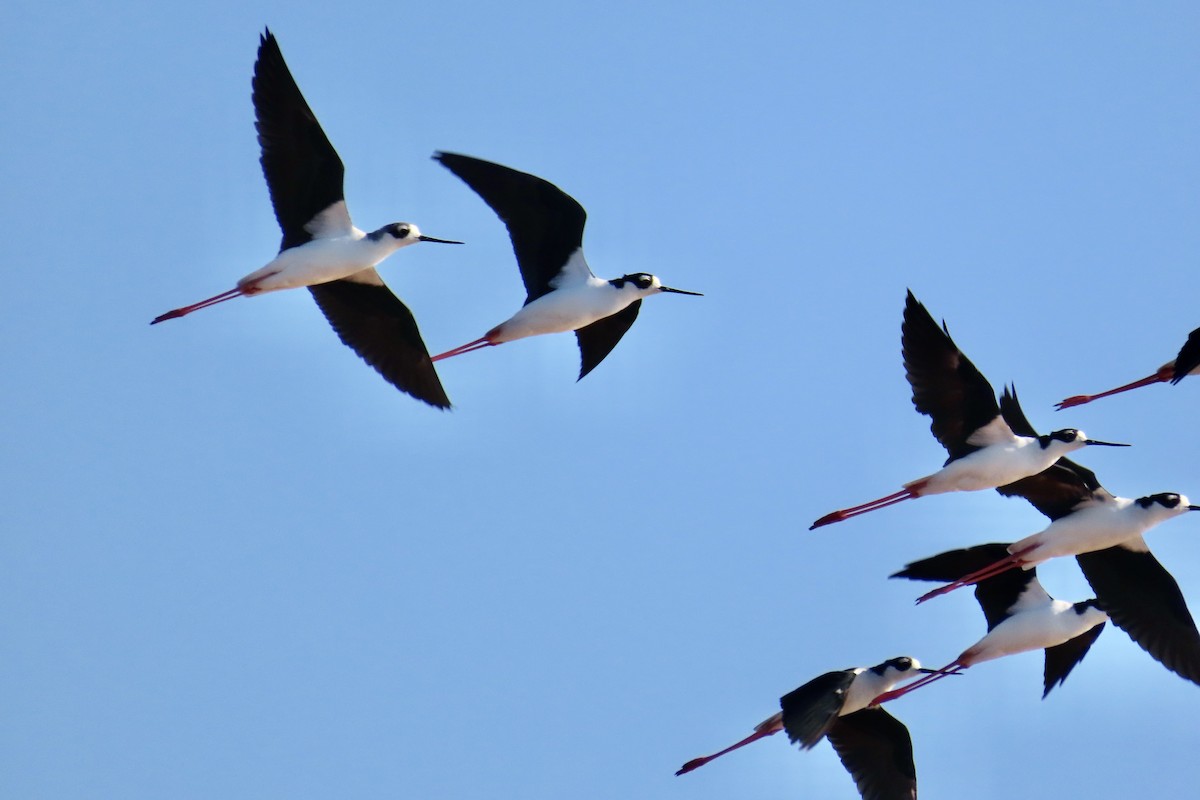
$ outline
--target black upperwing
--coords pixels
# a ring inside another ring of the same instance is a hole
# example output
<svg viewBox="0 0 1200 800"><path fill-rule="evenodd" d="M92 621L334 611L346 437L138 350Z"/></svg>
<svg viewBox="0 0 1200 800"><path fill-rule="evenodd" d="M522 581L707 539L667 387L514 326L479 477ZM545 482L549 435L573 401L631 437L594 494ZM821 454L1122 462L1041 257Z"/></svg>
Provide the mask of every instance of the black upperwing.
<svg viewBox="0 0 1200 800"><path fill-rule="evenodd" d="M274 35L268 29L262 36L254 70L252 97L256 113L256 127L261 148L261 163L276 216L283 233L280 251L306 243L313 237L305 226L336 203L343 201L343 164L300 91L286 64Z"/></svg>
<svg viewBox="0 0 1200 800"><path fill-rule="evenodd" d="M557 187L541 178L494 163L456 153L438 152L432 157L471 187L495 212L507 227L527 293L526 304L552 291L551 284L574 253L581 249L586 213L580 204Z"/></svg>
<svg viewBox="0 0 1200 800"><path fill-rule="evenodd" d="M852 670L840 670L823 674L780 698L783 726L791 742L799 745L804 749L810 749L822 739L836 720L844 704L850 686L856 676Z"/></svg>
<svg viewBox="0 0 1200 800"><path fill-rule="evenodd" d="M931 430L936 439L948 450L951 460L965 456L980 447L966 443L972 433L985 426L1000 414L994 392L989 382L953 342L944 323L941 327L909 290L907 295L902 327L902 350L907 379L912 388L914 405L919 412L932 417Z"/></svg>

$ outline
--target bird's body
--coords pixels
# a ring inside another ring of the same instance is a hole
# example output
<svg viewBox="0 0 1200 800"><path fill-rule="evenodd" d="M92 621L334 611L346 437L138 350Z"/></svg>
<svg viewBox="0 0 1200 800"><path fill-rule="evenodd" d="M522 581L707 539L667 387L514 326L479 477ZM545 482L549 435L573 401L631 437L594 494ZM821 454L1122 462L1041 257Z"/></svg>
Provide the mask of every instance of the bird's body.
<svg viewBox="0 0 1200 800"><path fill-rule="evenodd" d="M275 37L268 30L262 37L254 72L253 91L263 170L283 237L279 253L270 262L239 280L234 289L160 315L151 324L177 318L230 299L307 286L340 339L397 388L436 407L450 407L411 312L386 286L374 267L398 249L422 241L457 243L425 236L411 223L392 223L368 234L352 224L343 195L344 167L287 68Z"/></svg>
<svg viewBox="0 0 1200 800"><path fill-rule="evenodd" d="M1157 383L1166 382L1177 384L1185 377L1200 374L1200 328L1193 330L1175 358L1165 363L1151 375L1133 382L1093 395L1078 395L1066 398L1055 406L1059 410L1085 404L1101 398L1110 396Z"/></svg>
<svg viewBox="0 0 1200 800"><path fill-rule="evenodd" d="M620 312L644 296L633 282L627 281L618 286L592 275L580 250L572 256L552 291L537 298L521 308L516 314L490 331L487 336L490 342L498 344L537 335L573 331Z"/></svg>
<svg viewBox="0 0 1200 800"><path fill-rule="evenodd" d="M484 336L434 357L433 362L482 348L537 335L575 331L581 353L580 379L597 366L613 349L635 321L643 298L662 292L691 295L699 294L663 286L658 277L640 272L607 281L594 276L582 253L582 236L587 214L573 198L543 179L493 163L453 153L438 153L433 157L469 185L498 214L508 228L527 294L524 306L512 317L489 330Z"/></svg>
<svg viewBox="0 0 1200 800"><path fill-rule="evenodd" d="M1026 571L1010 570L976 583L975 594L989 626L987 634L960 653L956 659L930 676L880 698L878 702L886 702L923 685L976 664L1003 657L1039 649L1045 650L1044 697L1057 685L1063 682L1073 667L1081 660L1100 633L1107 618L1094 599L1075 603L1054 599L1042 587L1033 567ZM1008 555L1008 545L993 543L948 552L912 563L892 576L920 580L952 581Z"/></svg>
<svg viewBox="0 0 1200 800"><path fill-rule="evenodd" d="M350 224L349 217L344 215L341 226L321 228L323 235L298 246L282 250L272 261L237 281L237 287L245 295L309 286L344 279L363 279L367 270L374 272L373 268L398 249L419 240L420 235L415 226L408 226L409 234L402 239L392 235L385 229L368 234Z"/></svg>
<svg viewBox="0 0 1200 800"><path fill-rule="evenodd" d="M1021 553L1021 567L1028 569L1053 558L1097 551L1138 539L1150 528L1190 508L1186 496L1166 494L1134 499L1113 496L1102 489L1095 497L1080 504L1069 514L1055 520L1044 529L1010 545L1010 553Z"/></svg>
<svg viewBox="0 0 1200 800"><path fill-rule="evenodd" d="M872 700L902 681L923 670L916 658L898 657L869 668L861 667L825 673L781 698L781 711L759 723L750 736L715 754L688 761L675 775L687 773L727 753L782 730L786 731L790 740L804 749L811 749L823 738L828 738L858 786L864 800L913 800L916 796L916 780L910 736L903 724L879 708L871 707Z"/></svg>
<svg viewBox="0 0 1200 800"><path fill-rule="evenodd" d="M902 329L902 351L915 409L932 418L931 431L950 456L941 470L903 485L903 490L860 505L828 513L814 522L810 530L911 499L931 494L999 488L1046 470L1065 454L1089 445L1124 446L1090 439L1081 430L1065 429L1041 436L1015 430L1010 416L1024 417L1014 390L1006 387L998 403L991 385L952 340L944 323L940 326L910 291L907 296Z"/></svg>

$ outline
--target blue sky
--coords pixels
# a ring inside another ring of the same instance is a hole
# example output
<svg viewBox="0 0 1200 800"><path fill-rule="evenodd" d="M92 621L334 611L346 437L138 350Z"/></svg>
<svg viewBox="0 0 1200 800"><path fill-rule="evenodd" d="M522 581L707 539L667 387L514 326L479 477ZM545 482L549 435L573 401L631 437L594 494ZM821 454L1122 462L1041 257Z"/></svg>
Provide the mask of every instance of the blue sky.
<svg viewBox="0 0 1200 800"><path fill-rule="evenodd" d="M899 355L900 310L910 286L996 386L1015 381L1032 422L1137 445L1083 458L1116 494L1200 493L1190 413L1200 386L1195 379L1055 415L1054 401L1141 377L1172 356L1196 322L1200 11L1189 3L1004 5L520 3L306 4L17 3L9 7L0 46L5 291L1 293L0 542L0 788L10 797L854 798L854 787L827 745L799 754L778 736L676 779L679 764L745 736L789 690L822 672L908 653L940 666L984 633L983 618L966 592L913 608L920 587L885 579L907 561L957 546L1019 538L1045 525L1033 508L991 493L930 498L812 533L805 529L821 513L891 492L945 458L911 405ZM588 208L587 258L598 275L647 271L705 298L651 297L626 340L581 384L573 336L541 337L446 361L439 372L457 409L439 414L397 393L338 342L305 291L241 300L150 329L155 314L221 291L271 258L280 240L258 164L249 89L258 33L273 29L298 82L346 164L348 207L365 230L402 219L465 247L411 247L382 265L384 278L410 304L435 352L475 338L519 308L523 295L505 231L490 209L428 156L438 148L469 153L547 177ZM1200 694L1110 629L1063 687L1041 702L1039 655L988 663L893 704L913 734L922 797L1127 798L1152 774L1160 796L1187 796ZM1194 604L1200 604L1199 520L1185 518L1152 532L1149 542ZM1091 595L1074 564L1042 569L1050 593L1074 601Z"/></svg>

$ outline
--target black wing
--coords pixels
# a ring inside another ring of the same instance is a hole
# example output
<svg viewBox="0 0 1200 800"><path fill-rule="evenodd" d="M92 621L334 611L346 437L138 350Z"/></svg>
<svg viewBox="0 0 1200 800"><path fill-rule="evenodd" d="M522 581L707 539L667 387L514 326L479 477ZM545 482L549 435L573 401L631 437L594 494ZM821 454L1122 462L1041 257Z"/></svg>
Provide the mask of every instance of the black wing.
<svg viewBox="0 0 1200 800"><path fill-rule="evenodd" d="M1056 685L1061 685L1074 667L1082 660L1107 624L1102 622L1082 634L1061 644L1045 649L1044 686L1043 700Z"/></svg>
<svg viewBox="0 0 1200 800"><path fill-rule="evenodd" d="M343 279L308 287L318 305L343 343L352 349L390 383L402 391L435 407L445 409L451 406L411 312L385 285Z"/></svg>
<svg viewBox="0 0 1200 800"><path fill-rule="evenodd" d="M578 380L580 380L596 367L612 350L632 325L638 316L642 300L638 299L617 313L601 319L575 331L581 353L581 370Z"/></svg>
<svg viewBox="0 0 1200 800"><path fill-rule="evenodd" d="M262 166L277 219L284 234L280 251L303 244L313 237L304 227L322 212L343 199L343 164L305 100L286 65L275 37L268 30L262 35L252 83Z"/></svg>
<svg viewBox="0 0 1200 800"><path fill-rule="evenodd" d="M1144 650L1169 669L1187 680L1200 685L1200 635L1176 581L1145 547L1144 542L1138 539L1133 550L1124 545L1075 556L1083 572L1097 595L1097 605Z"/></svg>
<svg viewBox="0 0 1200 800"><path fill-rule="evenodd" d="M1018 435L1033 438L1037 438L1039 434L1026 417L1019 403L1014 385L1006 386L1000 398L999 407L1001 414L1012 431Z"/></svg>
<svg viewBox="0 0 1200 800"><path fill-rule="evenodd" d="M552 290L550 284L573 254L581 248L586 212L575 200L552 184L538 177L497 164L458 154L439 152L432 157L469 185L496 213L507 226L527 293L526 305Z"/></svg>
<svg viewBox="0 0 1200 800"><path fill-rule="evenodd" d="M1194 369L1200 365L1200 327L1190 333L1187 340L1180 350L1175 360L1173 372L1172 383L1176 384L1185 377Z"/></svg>
<svg viewBox="0 0 1200 800"><path fill-rule="evenodd" d="M856 676L850 669L825 673L784 696L780 700L783 725L790 741L804 749L810 749L822 739L836 720L845 702L846 692Z"/></svg>
<svg viewBox="0 0 1200 800"><path fill-rule="evenodd" d="M918 412L932 417L931 430L936 439L948 450L951 460L964 456L980 448L967 443L968 436L997 417L1000 411L991 385L954 343L944 324L940 328L927 309L908 291L902 329L902 351L907 378L913 390L913 402Z"/></svg>
<svg viewBox="0 0 1200 800"><path fill-rule="evenodd" d="M855 781L859 792L864 800L916 800L916 777L911 738L906 726L882 709L877 707L864 709L837 719L826 735L845 767Z"/></svg>
<svg viewBox="0 0 1200 800"><path fill-rule="evenodd" d="M1008 556L1007 544L989 543L968 548L953 550L907 564L905 568L889 577L944 582L951 582L991 565ZM1046 594L1036 579L1036 570L1011 569L975 584L975 595L985 616L989 632L1007 618L1007 613L1024 593L1031 590Z"/></svg>

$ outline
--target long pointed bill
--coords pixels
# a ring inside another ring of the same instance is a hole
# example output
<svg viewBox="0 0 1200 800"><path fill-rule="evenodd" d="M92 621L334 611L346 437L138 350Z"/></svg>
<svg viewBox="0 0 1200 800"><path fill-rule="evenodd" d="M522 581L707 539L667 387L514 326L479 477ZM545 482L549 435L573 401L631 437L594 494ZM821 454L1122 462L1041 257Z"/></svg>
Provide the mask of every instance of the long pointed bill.
<svg viewBox="0 0 1200 800"><path fill-rule="evenodd" d="M1127 447L1131 446L1130 444L1118 443L1114 443L1102 441L1088 439L1085 444L1088 445L1111 446L1118 447Z"/></svg>
<svg viewBox="0 0 1200 800"><path fill-rule="evenodd" d="M660 291L668 293L675 293L693 296L705 296L701 293L689 291L681 290L665 286L661 286Z"/></svg>
<svg viewBox="0 0 1200 800"><path fill-rule="evenodd" d="M453 244L463 244L463 242L451 240L445 240L423 235L419 235L418 240L424 242L444 243Z"/></svg>
<svg viewBox="0 0 1200 800"><path fill-rule="evenodd" d="M1194 505L1189 505L1188 508L1189 511L1200 511L1200 506Z"/></svg>

